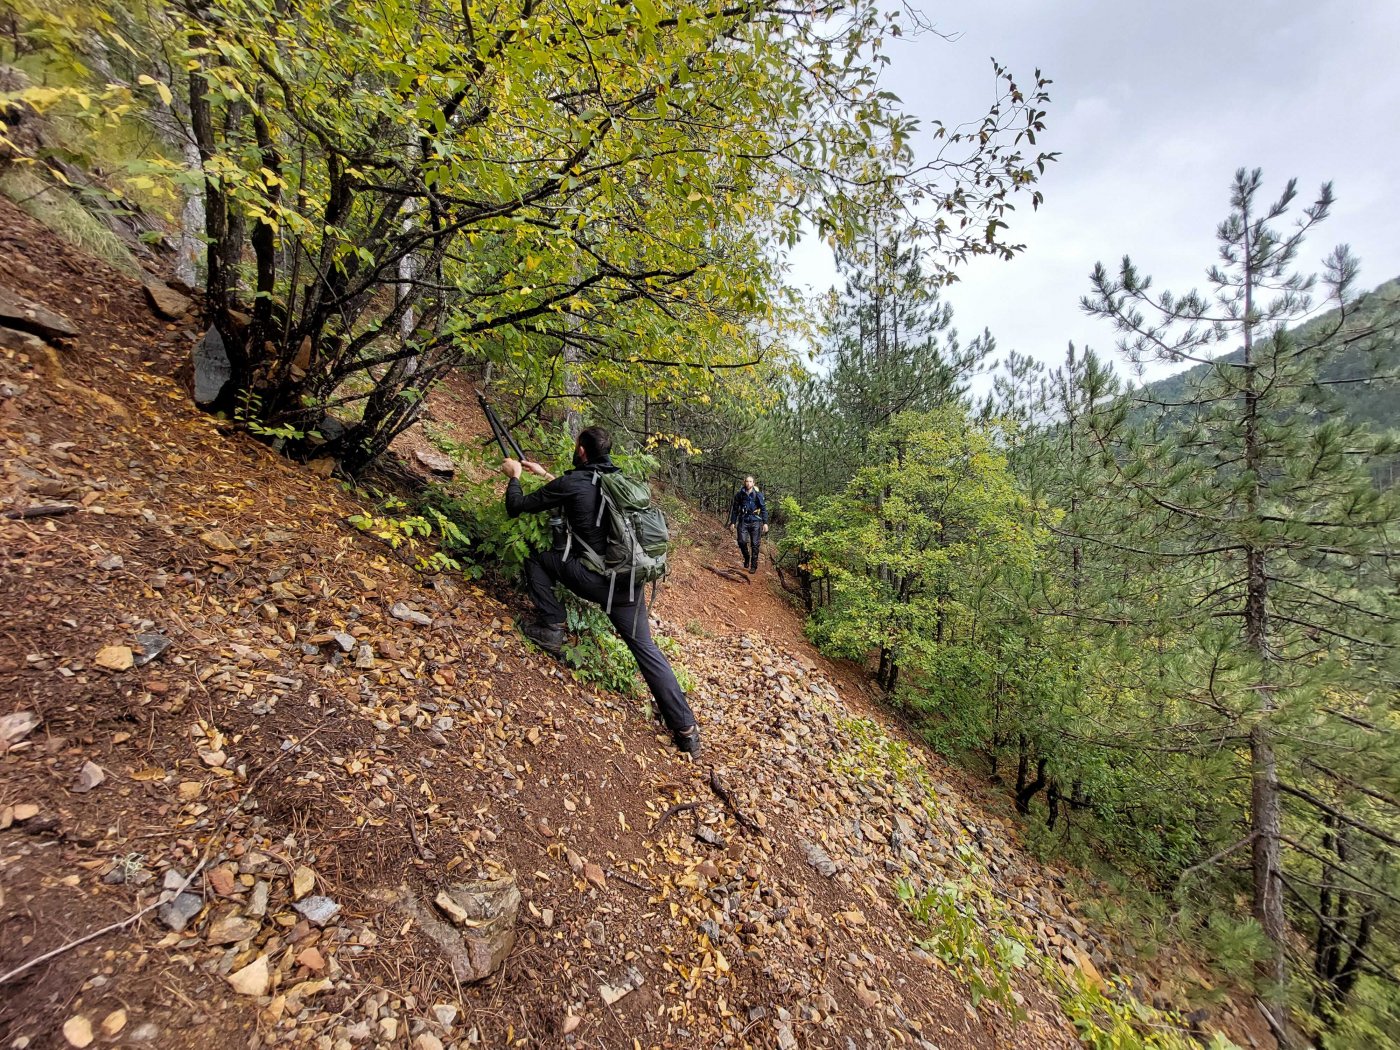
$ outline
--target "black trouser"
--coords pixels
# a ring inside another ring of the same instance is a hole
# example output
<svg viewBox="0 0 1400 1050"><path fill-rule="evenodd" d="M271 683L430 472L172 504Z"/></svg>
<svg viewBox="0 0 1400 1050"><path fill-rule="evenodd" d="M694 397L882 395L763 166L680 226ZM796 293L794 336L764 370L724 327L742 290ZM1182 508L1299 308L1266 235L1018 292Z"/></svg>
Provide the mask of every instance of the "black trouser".
<svg viewBox="0 0 1400 1050"><path fill-rule="evenodd" d="M762 535L763 522L757 518L750 521L739 521L737 529L738 546L744 558L746 568L754 570L758 569L760 539Z"/></svg>
<svg viewBox="0 0 1400 1050"><path fill-rule="evenodd" d="M636 593L629 599L626 579L619 577L614 590L609 619L635 658L642 675L651 691L666 725L673 732L688 729L695 724L695 719L671 667L651 636L643 584L638 584ZM566 624L566 613L554 591L554 583L561 582L573 593L602 607L607 607L609 583L607 578L588 569L576 557L565 561L558 550L533 554L524 564L527 587L536 607L541 623L553 626Z"/></svg>

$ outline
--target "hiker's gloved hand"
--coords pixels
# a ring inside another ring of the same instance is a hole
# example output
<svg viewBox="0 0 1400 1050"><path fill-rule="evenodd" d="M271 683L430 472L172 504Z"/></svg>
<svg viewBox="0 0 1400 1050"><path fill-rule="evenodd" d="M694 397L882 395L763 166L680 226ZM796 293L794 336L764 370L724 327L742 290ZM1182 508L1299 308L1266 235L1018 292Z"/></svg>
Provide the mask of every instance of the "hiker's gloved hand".
<svg viewBox="0 0 1400 1050"><path fill-rule="evenodd" d="M769 526L765 523L762 527L762 533L767 534L769 530Z"/></svg>
<svg viewBox="0 0 1400 1050"><path fill-rule="evenodd" d="M520 461L510 457L506 457L503 461L502 466L503 473L510 478L515 479L519 479L522 473L522 465Z"/></svg>
<svg viewBox="0 0 1400 1050"><path fill-rule="evenodd" d="M549 481L553 477L547 469L537 462L528 460L524 460L521 464L524 470Z"/></svg>

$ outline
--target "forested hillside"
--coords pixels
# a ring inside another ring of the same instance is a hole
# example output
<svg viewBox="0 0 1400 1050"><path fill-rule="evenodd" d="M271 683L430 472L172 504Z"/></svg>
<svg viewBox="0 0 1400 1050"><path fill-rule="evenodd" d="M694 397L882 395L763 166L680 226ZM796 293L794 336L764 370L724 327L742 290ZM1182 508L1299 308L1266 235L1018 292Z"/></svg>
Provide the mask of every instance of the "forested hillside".
<svg viewBox="0 0 1400 1050"><path fill-rule="evenodd" d="M1330 347L1318 370L1318 378L1330 395L1309 408L1317 414L1336 414L1380 432L1400 427L1400 369L1389 369L1377 375L1374 365L1375 348L1344 343ZM1238 367L1244 358L1242 348L1221 355L1211 363L1196 364L1174 375L1148 383L1139 396L1146 402L1168 405L1186 401L1189 389L1203 381L1212 368ZM1366 327L1375 322L1385 328L1384 316L1394 312L1400 295L1400 279L1394 279L1358 296L1348 307L1352 324ZM1301 325L1293 337L1304 342L1337 326L1339 319L1332 310ZM1388 360L1400 360L1400 349L1390 347ZM1393 485L1397 479L1387 472L1383 484Z"/></svg>
<svg viewBox="0 0 1400 1050"><path fill-rule="evenodd" d="M1356 259L1338 247L1317 276L1295 268L1306 242L1331 211L1331 187L1299 209L1294 184L1267 200L1260 172L1239 171L1218 234L1223 263L1207 271L1207 292L1158 293L1131 260L1093 272L1084 310L1109 322L1126 364L1198 362L1170 379L1128 391L1102 356L1073 346L1058 369L1011 352L994 375L994 393L974 405L965 378L988 357L988 338L961 347L949 312L917 274L917 260L885 251L856 267L825 318L825 368L794 380L783 406L758 427L773 450L766 471L788 491L781 568L810 615L809 633L824 649L867 664L894 707L908 712L931 743L1001 783L1043 848L1106 863L1146 891L1142 905L1177 936L1208 939L1259 963L1256 989L1281 1041L1298 1039L1297 1023L1326 1046L1391 1046L1397 1026L1396 792L1397 490L1389 484L1400 324L1393 284L1359 296Z"/></svg>
<svg viewBox="0 0 1400 1050"><path fill-rule="evenodd" d="M675 1046L1230 1048L1400 1049L1400 431L1400 284L1362 292L1361 263L1345 245L1321 255L1336 199L1252 168L1222 172L1217 245L1200 288L1161 290L1130 257L1089 274L1081 309L1116 346L1111 356L1071 342L1059 363L958 328L946 291L969 260L1024 261L1016 225L1045 202L1052 81L992 62L972 116L897 97L883 79L909 38L954 39L921 11L863 0L806 5L437 0L11 0L0 17L0 432L7 623L0 633L1 1026L15 1048L103 1045ZM634 654L688 696L695 723L656 737ZM736 534L715 534L746 474L767 498L741 521L758 564L728 565ZM791 283L797 247L819 244L834 260L838 286L808 296ZM538 494L571 464L595 483ZM1123 381L1150 365L1181 369L1145 387ZM606 557L573 541L606 529ZM647 595L638 567L667 581Z"/></svg>

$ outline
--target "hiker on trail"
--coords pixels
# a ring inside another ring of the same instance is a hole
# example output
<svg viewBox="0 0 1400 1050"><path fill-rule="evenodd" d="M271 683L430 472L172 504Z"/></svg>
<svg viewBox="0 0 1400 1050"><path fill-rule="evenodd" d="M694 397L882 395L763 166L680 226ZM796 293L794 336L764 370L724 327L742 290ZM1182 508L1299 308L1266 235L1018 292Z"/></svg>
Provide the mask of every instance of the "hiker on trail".
<svg viewBox="0 0 1400 1050"><path fill-rule="evenodd" d="M763 495L756 487L754 477L750 475L745 477L742 487L736 494L732 502L729 520L730 527L737 526L737 543L745 562L745 567L752 576L758 569L760 537L768 532L766 505Z"/></svg>
<svg viewBox="0 0 1400 1050"><path fill-rule="evenodd" d="M580 597L602 606L635 659L679 751L694 757L700 750L699 728L671 667L651 636L644 586L636 586L623 574L606 575L585 564L585 560L600 562L595 552L608 550L610 522L604 516L602 476L620 472L609 457L613 439L605 428L591 427L579 432L574 453L574 468L556 478L537 462L505 458L502 471L510 478L504 497L509 517L554 510L562 514L570 534L564 548L534 553L523 565L527 587L536 608L537 622L524 624L521 633L549 653L560 654L565 636L566 612L553 588L558 582ZM547 480L547 484L527 496L518 481L524 469Z"/></svg>

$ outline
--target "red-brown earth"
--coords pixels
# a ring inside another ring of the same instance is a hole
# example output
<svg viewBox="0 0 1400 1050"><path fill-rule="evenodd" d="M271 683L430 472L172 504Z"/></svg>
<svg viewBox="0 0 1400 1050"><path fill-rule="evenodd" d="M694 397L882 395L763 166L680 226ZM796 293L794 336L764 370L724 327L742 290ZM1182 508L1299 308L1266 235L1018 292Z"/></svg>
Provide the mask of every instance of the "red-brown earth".
<svg viewBox="0 0 1400 1050"><path fill-rule="evenodd" d="M748 584L722 579L705 566L735 567L737 555L719 524L697 517L684 527L675 572L655 610L658 630L677 640L706 742L701 762L682 761L637 700L593 689L521 641L513 626L521 597L443 575L426 578L346 519L364 509L348 490L195 409L177 376L198 333L193 322L165 324L150 313L138 284L79 254L0 200L0 284L69 317L81 334L52 346L0 341L0 511L64 504L65 513L0 521L0 716L32 712L38 723L0 756L0 976L0 1025L0 1046L34 1049L75 1045L196 1048L306 1043L317 1046L840 1047L1071 1047L1079 1044L1050 988L1028 968L1015 979L1024 1020L988 1000L974 1007L960 975L925 951L894 893L897 883L958 885L973 914L1005 916L1075 974L1124 961L1106 932L1089 928L1052 873L1019 850L1013 821L975 798L974 784L923 750L872 698L860 668L829 663L812 649L767 566ZM493 976L465 985L395 893L431 900L446 883L511 873L523 896L514 949ZM449 385L431 409L440 426L478 439L481 421L461 385ZM340 909L320 926L293 907L318 896ZM160 902L163 889L184 886L184 928ZM1228 1005L1215 1017L1245 1039L1253 1027ZM1190 960L1173 959L1185 995ZM400 602L428 625L393 616ZM169 647L142 665L157 636Z"/></svg>

